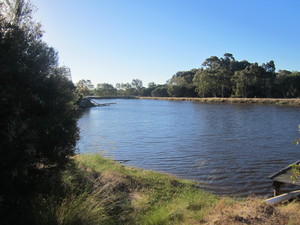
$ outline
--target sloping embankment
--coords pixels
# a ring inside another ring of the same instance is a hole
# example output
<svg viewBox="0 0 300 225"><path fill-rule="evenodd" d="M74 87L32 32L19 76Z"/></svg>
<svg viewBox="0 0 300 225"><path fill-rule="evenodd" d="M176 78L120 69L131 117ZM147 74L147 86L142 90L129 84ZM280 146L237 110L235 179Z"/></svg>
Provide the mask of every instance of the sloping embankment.
<svg viewBox="0 0 300 225"><path fill-rule="evenodd" d="M191 101L207 103L227 103L234 104L238 103L247 104L270 104L285 105L289 105L300 106L300 98L292 98L288 99L288 98L284 99L270 98L200 98L180 97L136 97L139 99L144 99L163 100L184 101Z"/></svg>
<svg viewBox="0 0 300 225"><path fill-rule="evenodd" d="M74 158L76 167L65 173L65 185L70 187L70 193L60 206L56 207L58 209L56 213L58 220L63 222L57 224L158 224L170 224L174 225L197 224L240 224L271 225L300 224L300 217L299 213L300 207L300 203L295 203L277 206L270 206L263 203L263 200L254 198L246 199L238 199L216 196L208 193L198 188L194 182L179 179L169 175L125 166L97 155L78 155Z"/></svg>

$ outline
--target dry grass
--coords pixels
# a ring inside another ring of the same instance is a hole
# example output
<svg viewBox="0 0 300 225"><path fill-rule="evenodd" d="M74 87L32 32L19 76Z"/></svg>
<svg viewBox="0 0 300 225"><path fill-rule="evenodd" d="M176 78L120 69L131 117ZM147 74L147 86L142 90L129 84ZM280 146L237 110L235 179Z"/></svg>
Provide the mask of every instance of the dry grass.
<svg viewBox="0 0 300 225"><path fill-rule="evenodd" d="M209 103L229 103L234 104L238 103L247 104L254 104L252 103L259 104L268 104L289 105L294 105L299 106L300 104L300 100L299 98L287 99L264 98L198 98L178 97L138 97L136 98L143 99L163 100L184 101L191 101Z"/></svg>
<svg viewBox="0 0 300 225"><path fill-rule="evenodd" d="M293 203L282 205L272 206L265 204L263 200L253 198L242 201L229 204L223 200L219 201L217 205L206 215L204 224L211 225L221 225L225 224L236 225L244 224L259 225L293 225L300 224L300 217L299 213L300 205L299 203Z"/></svg>

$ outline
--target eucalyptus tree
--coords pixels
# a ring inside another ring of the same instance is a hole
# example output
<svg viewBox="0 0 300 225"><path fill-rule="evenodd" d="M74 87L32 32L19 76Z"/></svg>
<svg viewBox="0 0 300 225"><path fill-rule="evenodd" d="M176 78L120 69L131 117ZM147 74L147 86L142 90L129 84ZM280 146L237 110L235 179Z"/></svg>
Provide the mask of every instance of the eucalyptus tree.
<svg viewBox="0 0 300 225"><path fill-rule="evenodd" d="M117 94L120 96L131 96L136 95L136 89L132 87L133 86L129 83L118 83L116 84Z"/></svg>
<svg viewBox="0 0 300 225"><path fill-rule="evenodd" d="M291 71L283 70L279 70L277 74L276 73L275 84L276 90L278 94L278 96L286 98L287 96L288 98L289 89L291 85L290 81L292 80L290 78L292 73Z"/></svg>
<svg viewBox="0 0 300 225"><path fill-rule="evenodd" d="M220 89L216 74L213 72L211 72L202 68L195 74L194 80L193 78L194 83L196 86L196 90L199 96L202 97L217 97Z"/></svg>
<svg viewBox="0 0 300 225"><path fill-rule="evenodd" d="M216 56L212 56L206 59L202 64L203 68L197 72L195 76L194 81L196 83L198 94L201 96L225 97L231 96L232 90L231 78L234 72L236 61L231 53L225 53L223 58L219 58Z"/></svg>
<svg viewBox="0 0 300 225"><path fill-rule="evenodd" d="M95 95L100 96L116 96L117 94L117 90L113 85L106 83L99 83L101 84L97 84L97 88L95 90L94 89Z"/></svg>
<svg viewBox="0 0 300 225"><path fill-rule="evenodd" d="M198 70L199 69L191 69L193 70L185 71L180 71L173 75L171 79L167 82L168 91L168 95L175 97L194 97L196 96L195 87L196 89L193 79Z"/></svg>
<svg viewBox="0 0 300 225"><path fill-rule="evenodd" d="M94 91L94 87L93 83L89 80L82 79L80 80L76 83L77 90L79 93L80 94L85 96L90 95L92 95Z"/></svg>
<svg viewBox="0 0 300 225"><path fill-rule="evenodd" d="M151 88L159 86L153 82L149 82L151 83L148 83L148 88Z"/></svg>
<svg viewBox="0 0 300 225"><path fill-rule="evenodd" d="M148 86L147 88L143 88L140 93L142 97L143 96L151 96L152 91L158 87L159 86L161 86L154 83L155 82L150 82L149 84L148 82Z"/></svg>
<svg viewBox="0 0 300 225"><path fill-rule="evenodd" d="M279 70L277 74L276 72L275 82L274 80L276 91L277 89L278 97L291 98L295 98L300 96L300 72L295 71L293 72L285 70Z"/></svg>
<svg viewBox="0 0 300 225"><path fill-rule="evenodd" d="M135 89L139 91L143 88L143 84L142 80L137 79L133 79L131 83L131 86Z"/></svg>
<svg viewBox="0 0 300 225"><path fill-rule="evenodd" d="M270 61L266 63L264 63L260 66L265 70L265 74L264 72L262 79L263 87L262 85L263 95L264 95L269 98L272 97L274 97L274 84L276 75L275 71L276 69L275 64L273 60Z"/></svg>
<svg viewBox="0 0 300 225"><path fill-rule="evenodd" d="M157 87L151 92L151 96L156 97L169 97L168 90L168 88L164 85L162 85Z"/></svg>
<svg viewBox="0 0 300 225"><path fill-rule="evenodd" d="M232 81L234 84L234 88L235 96L238 97L245 97L243 98L252 97L266 97L265 94L265 82L264 77L266 73L265 69L261 66L258 65L258 63L252 63L251 65L247 66L244 70L236 71L233 77L232 76Z"/></svg>

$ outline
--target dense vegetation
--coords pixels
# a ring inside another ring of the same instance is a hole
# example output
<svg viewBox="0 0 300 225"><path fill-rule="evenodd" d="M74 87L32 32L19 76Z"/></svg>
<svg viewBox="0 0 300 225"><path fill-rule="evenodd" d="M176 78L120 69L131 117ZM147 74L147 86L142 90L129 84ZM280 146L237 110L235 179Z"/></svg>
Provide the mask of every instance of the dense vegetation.
<svg viewBox="0 0 300 225"><path fill-rule="evenodd" d="M275 64L273 60L261 65L257 63L251 63L246 60L238 61L229 53L225 53L223 57L212 56L204 61L201 68L197 69L192 69L188 71L179 71L163 85L157 85L150 82L147 88L143 87L142 80L134 79L131 84L127 83L117 84L115 88L110 84L98 84L95 89L90 81L82 80L77 84L81 89L84 94L91 94L99 96L117 96L129 95L142 96L165 97L222 97L259 98L296 98L300 96L300 72L283 70L275 71Z"/></svg>
<svg viewBox="0 0 300 225"><path fill-rule="evenodd" d="M74 155L74 148L78 135L78 129L76 123L76 98L75 87L70 79L70 72L67 68L59 66L57 52L42 41L42 32L40 24L36 23L31 19L33 6L25 0L6 0L0 2L0 119L0 168L1 178L0 185L1 189L0 196L0 224L39 224L34 215L34 208L45 208L47 204L46 197L56 189L60 189L60 174L70 160L69 156Z"/></svg>

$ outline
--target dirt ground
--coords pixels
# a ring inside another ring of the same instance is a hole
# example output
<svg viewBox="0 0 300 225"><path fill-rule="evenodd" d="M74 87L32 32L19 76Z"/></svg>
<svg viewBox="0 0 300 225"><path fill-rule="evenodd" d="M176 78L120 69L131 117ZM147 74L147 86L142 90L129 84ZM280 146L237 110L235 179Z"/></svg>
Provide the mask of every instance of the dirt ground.
<svg viewBox="0 0 300 225"><path fill-rule="evenodd" d="M296 202L287 204L283 204L275 206L271 206L264 203L263 200L255 199L251 199L238 203L233 203L229 204L223 201L219 202L211 211L206 217L204 224L211 225L233 225L237 224L270 225L300 225L300 216L299 212L300 208L300 203Z"/></svg>

